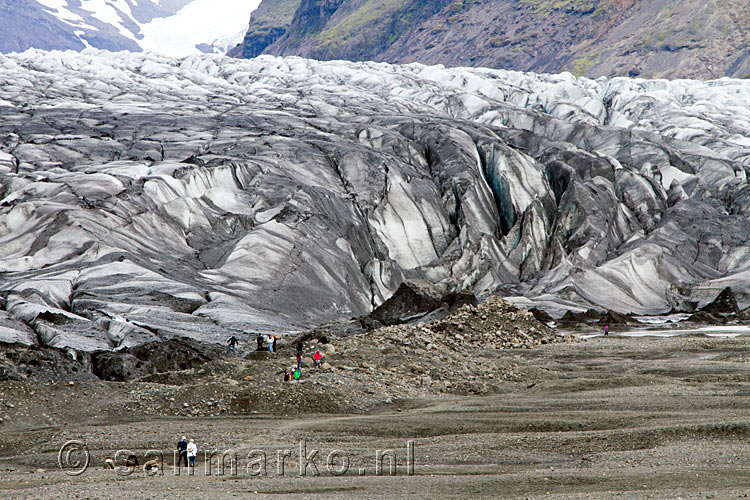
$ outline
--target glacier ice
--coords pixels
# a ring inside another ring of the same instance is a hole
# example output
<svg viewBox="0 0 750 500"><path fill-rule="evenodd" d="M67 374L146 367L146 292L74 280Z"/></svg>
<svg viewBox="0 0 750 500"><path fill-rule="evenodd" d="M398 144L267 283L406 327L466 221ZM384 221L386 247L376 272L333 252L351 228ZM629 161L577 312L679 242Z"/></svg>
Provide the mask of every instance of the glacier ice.
<svg viewBox="0 0 750 500"><path fill-rule="evenodd" d="M30 51L0 58L0 341L85 349L114 349L177 335L217 342L231 334L248 335L258 331L290 332L331 320L365 314L384 301L406 278L426 278L450 289L469 288L481 295L500 293L559 315L566 309L596 307L637 314L660 314L710 302L725 286L732 286L742 307L750 304L750 81L723 79L709 82L626 79L589 79L488 69L261 57L247 61L205 55L177 59L151 54L108 53L87 48L83 53Z"/></svg>

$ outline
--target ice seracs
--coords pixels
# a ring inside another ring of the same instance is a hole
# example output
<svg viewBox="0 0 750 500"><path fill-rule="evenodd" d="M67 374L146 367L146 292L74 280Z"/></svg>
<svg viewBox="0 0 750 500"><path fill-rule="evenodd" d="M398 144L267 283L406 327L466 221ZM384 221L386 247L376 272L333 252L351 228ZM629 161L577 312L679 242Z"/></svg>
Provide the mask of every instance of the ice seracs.
<svg viewBox="0 0 750 500"><path fill-rule="evenodd" d="M228 334L297 330L330 320L362 315L386 300L405 278L425 278L449 289L468 288L480 295L499 293L559 315L566 309L596 307L637 314L665 313L708 302L729 285L745 308L750 300L750 82L724 79L711 82L581 79L568 75L538 75L498 70L316 61L265 56L247 61L200 55L177 59L149 54L107 53L89 49L82 53L30 51L0 58L0 328L0 340L90 349L116 348L179 335L219 342Z"/></svg>

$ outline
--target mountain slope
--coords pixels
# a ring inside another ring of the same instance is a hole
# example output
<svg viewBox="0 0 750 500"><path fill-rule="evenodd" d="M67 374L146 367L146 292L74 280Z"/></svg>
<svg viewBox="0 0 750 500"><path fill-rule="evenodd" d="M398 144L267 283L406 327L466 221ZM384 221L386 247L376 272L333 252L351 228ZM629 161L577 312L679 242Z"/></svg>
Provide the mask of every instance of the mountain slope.
<svg viewBox="0 0 750 500"><path fill-rule="evenodd" d="M32 47L49 50L82 50L90 43L102 49L119 50L140 50L138 44L118 31L115 27L89 15L85 18L68 10L58 11L33 0L0 0L0 24L3 28L0 38L0 52L20 52Z"/></svg>
<svg viewBox="0 0 750 500"><path fill-rule="evenodd" d="M243 21L258 4L259 0L112 0L106 2L95 0L0 0L0 52L20 52L32 47L48 50L82 50L87 47L117 51L121 50L134 51L149 50L175 56L182 56L200 51L225 53L227 47L234 46L241 37L245 25Z"/></svg>
<svg viewBox="0 0 750 500"><path fill-rule="evenodd" d="M297 55L319 59L375 60L402 63L416 61L428 64L493 67L542 72L570 71L575 74L593 76L641 75L651 77L717 78L724 75L739 77L750 75L750 10L744 0L567 0L561 1L541 0L297 0L300 6L286 32L263 51L275 55ZM245 37L244 46L255 46L252 28ZM244 57L252 57L257 51L245 51Z"/></svg>
<svg viewBox="0 0 750 500"><path fill-rule="evenodd" d="M178 60L154 55L88 51L84 54L29 51L0 58L0 315L0 339L86 349L113 348L181 336L219 342L231 333L292 331L371 312L409 278L425 278L448 290L468 289L482 296L496 292L538 305L557 317L567 309L597 308L639 313L687 312L714 299L726 287L732 287L742 309L750 305L750 80L711 81L575 78L569 74L539 75L497 70L262 57L251 60L199 55Z"/></svg>
<svg viewBox="0 0 750 500"><path fill-rule="evenodd" d="M228 52L229 56L251 58L262 54L264 50L287 32L294 18L295 13L300 5L300 0L266 0L261 2L258 8L252 12L249 28L243 39L242 43Z"/></svg>

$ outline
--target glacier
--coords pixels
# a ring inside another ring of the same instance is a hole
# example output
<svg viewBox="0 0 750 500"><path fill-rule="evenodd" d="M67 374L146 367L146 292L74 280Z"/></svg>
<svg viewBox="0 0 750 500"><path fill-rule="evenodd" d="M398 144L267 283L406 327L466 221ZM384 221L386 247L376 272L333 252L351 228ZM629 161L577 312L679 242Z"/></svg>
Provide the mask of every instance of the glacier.
<svg viewBox="0 0 750 500"><path fill-rule="evenodd" d="M602 309L644 315L691 310L714 299L723 288L732 287L742 308L750 305L750 80L709 81L576 78L570 74L544 75L490 69L260 57L246 61L205 55L175 59L149 53L113 53L87 49L81 53L33 50L0 56L0 341L87 350L114 349L180 336L216 343L233 334L246 338L256 332L289 332L368 313L388 298L405 278L425 278L448 290L468 289L483 297L496 292L526 307L537 306L559 317L565 310Z"/></svg>

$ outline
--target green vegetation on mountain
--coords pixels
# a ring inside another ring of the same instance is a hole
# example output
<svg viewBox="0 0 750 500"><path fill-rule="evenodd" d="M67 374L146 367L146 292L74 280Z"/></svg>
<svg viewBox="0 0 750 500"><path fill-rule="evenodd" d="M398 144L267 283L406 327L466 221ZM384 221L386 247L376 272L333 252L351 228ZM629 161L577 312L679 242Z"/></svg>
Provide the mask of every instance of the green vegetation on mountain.
<svg viewBox="0 0 750 500"><path fill-rule="evenodd" d="M250 58L262 54L266 48L286 33L302 0L263 0L257 9L252 12L249 29L242 43L230 52L230 56Z"/></svg>
<svg viewBox="0 0 750 500"><path fill-rule="evenodd" d="M381 0L377 1L321 0L303 0L287 33L266 50L267 54L295 54L320 59L339 59L362 60L377 59L398 39L409 32L423 20L434 16L452 0Z"/></svg>

